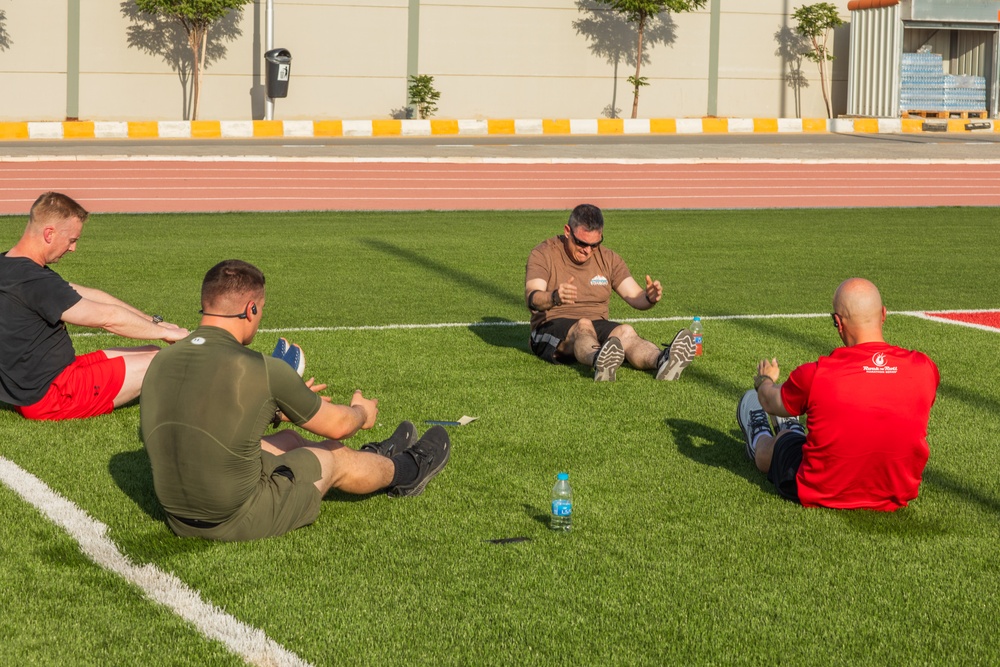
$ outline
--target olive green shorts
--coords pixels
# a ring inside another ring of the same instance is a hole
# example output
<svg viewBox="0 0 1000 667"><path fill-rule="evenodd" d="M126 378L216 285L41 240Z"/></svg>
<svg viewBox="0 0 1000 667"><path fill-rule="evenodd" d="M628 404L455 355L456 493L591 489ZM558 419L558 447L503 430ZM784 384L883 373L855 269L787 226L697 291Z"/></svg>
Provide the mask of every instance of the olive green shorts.
<svg viewBox="0 0 1000 667"><path fill-rule="evenodd" d="M230 519L210 527L196 527L167 514L168 524L176 535L224 541L245 541L278 536L314 522L319 513L322 497L315 484L321 477L321 464L312 452L306 449L295 449L278 456L262 450L262 474L253 494Z"/></svg>

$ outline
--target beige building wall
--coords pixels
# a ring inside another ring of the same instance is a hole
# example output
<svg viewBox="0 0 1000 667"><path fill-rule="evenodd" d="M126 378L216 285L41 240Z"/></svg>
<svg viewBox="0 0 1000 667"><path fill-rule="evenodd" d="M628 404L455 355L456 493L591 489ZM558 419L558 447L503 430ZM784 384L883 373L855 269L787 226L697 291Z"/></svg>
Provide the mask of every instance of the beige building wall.
<svg viewBox="0 0 1000 667"><path fill-rule="evenodd" d="M437 118L589 118L632 115L632 92L626 78L634 73L634 28L589 0L419 0L419 50L408 42L411 0L274 0L276 46L290 49L293 59L288 98L275 100L275 119L358 119L398 117L405 110L407 68L416 62L418 73L431 75L441 96ZM189 118L190 102L179 65L189 60L182 31L175 24L151 21L120 0L0 0L0 52L1 120L62 120L75 105L82 120L169 120ZM710 112L712 27L710 7L718 1L720 10L715 115L734 117L816 117L825 115L815 63L802 61L798 85L787 78L796 61L782 56L781 45L794 41L792 11L805 0L711 0L702 11L669 15L650 34L642 73L651 84L641 90L639 117L701 117ZM256 0L213 32L212 60L203 79L200 119L244 119L264 117L263 69L265 0ZM835 35L834 112L846 109L847 26ZM68 6L79 4L79 58L67 48L72 27ZM847 21L847 0L834 1ZM74 65L80 71L74 87Z"/></svg>

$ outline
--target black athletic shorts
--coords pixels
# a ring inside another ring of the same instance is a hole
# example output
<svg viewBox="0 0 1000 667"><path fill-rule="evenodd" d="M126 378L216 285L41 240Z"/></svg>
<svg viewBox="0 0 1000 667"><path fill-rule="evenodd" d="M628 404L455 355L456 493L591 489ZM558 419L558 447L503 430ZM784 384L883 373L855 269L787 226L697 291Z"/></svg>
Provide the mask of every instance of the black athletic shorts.
<svg viewBox="0 0 1000 667"><path fill-rule="evenodd" d="M572 326L580 320L568 318L557 318L544 323L530 333L530 346L533 353L542 359L551 363L572 363L576 360L572 354L557 354L557 348L567 336ZM593 320L592 322L597 336L599 345L603 345L610 336L612 331L621 324L607 320Z"/></svg>
<svg viewBox="0 0 1000 667"><path fill-rule="evenodd" d="M806 435L790 431L778 438L774 445L770 467L768 473L768 480L774 484L779 495L784 498L796 503L800 503L797 491L797 485L796 476L802 461L802 448L806 441Z"/></svg>

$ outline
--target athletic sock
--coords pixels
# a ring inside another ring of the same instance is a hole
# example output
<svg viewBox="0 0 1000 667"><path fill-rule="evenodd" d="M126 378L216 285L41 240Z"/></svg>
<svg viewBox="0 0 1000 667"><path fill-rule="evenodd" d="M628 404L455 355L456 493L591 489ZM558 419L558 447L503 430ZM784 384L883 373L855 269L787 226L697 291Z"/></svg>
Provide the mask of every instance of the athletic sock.
<svg viewBox="0 0 1000 667"><path fill-rule="evenodd" d="M401 485L409 484L415 481L419 474L419 468L413 455L407 451L397 454L390 459L394 464L394 475L388 487L391 488Z"/></svg>
<svg viewBox="0 0 1000 667"><path fill-rule="evenodd" d="M761 438L766 436L770 437L768 433L762 431L755 436L751 444L751 448L756 455L757 447L758 443Z"/></svg>

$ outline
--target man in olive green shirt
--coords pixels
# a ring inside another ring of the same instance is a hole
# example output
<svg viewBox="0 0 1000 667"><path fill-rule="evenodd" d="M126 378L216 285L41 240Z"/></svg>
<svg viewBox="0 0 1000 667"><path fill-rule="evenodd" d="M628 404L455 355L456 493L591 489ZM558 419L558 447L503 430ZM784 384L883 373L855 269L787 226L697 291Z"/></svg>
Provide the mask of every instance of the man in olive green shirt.
<svg viewBox="0 0 1000 667"><path fill-rule="evenodd" d="M154 358L143 383L140 407L142 436L152 467L155 491L167 515L168 526L178 535L232 541L277 536L313 522L318 516L321 499L331 487L353 494L368 494L386 488L390 496L417 495L446 464L450 454L450 440L442 427L432 428L415 444L413 425L405 421L388 441L366 445L361 452L344 446L340 441L375 425L378 401L366 398L356 390L349 405L337 405L317 394L327 385L304 382L288 362L247 349L258 330L265 305L264 275L256 267L240 260L227 260L210 269L202 285L202 320L198 329ZM280 418L327 439L313 443L289 428L263 438L266 427Z"/></svg>

